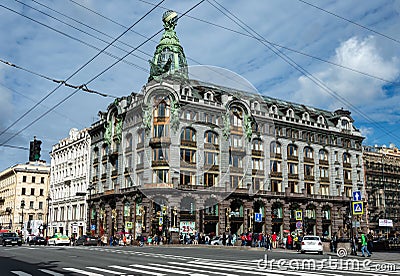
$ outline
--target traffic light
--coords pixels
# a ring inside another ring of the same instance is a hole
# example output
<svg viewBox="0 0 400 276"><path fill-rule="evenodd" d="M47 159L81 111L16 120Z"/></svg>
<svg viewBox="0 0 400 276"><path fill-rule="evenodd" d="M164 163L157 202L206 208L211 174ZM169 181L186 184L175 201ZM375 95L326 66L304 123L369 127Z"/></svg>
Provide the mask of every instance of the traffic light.
<svg viewBox="0 0 400 276"><path fill-rule="evenodd" d="M30 142L30 146L29 161L37 161L40 159L41 145L42 142L40 140L36 140L36 137L34 137L34 140Z"/></svg>
<svg viewBox="0 0 400 276"><path fill-rule="evenodd" d="M162 206L162 213L163 215L167 215L167 206Z"/></svg>

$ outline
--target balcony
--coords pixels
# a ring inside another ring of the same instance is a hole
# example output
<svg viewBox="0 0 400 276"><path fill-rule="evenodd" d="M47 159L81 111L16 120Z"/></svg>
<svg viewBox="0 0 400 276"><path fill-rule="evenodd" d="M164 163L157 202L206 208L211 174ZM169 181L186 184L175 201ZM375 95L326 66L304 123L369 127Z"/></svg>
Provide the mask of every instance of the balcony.
<svg viewBox="0 0 400 276"><path fill-rule="evenodd" d="M320 179L320 183L321 182L329 183L330 181L329 182L329 177L321 177Z"/></svg>
<svg viewBox="0 0 400 276"><path fill-rule="evenodd" d="M329 166L329 161L327 160L319 160L319 165L324 165Z"/></svg>
<svg viewBox="0 0 400 276"><path fill-rule="evenodd" d="M305 157L304 158L304 163L314 163L314 159L313 158Z"/></svg>
<svg viewBox="0 0 400 276"><path fill-rule="evenodd" d="M93 160L93 164L97 164L99 161L99 159L98 158L94 158Z"/></svg>
<svg viewBox="0 0 400 276"><path fill-rule="evenodd" d="M154 137L150 139L150 143L149 143L151 147L156 146L165 145L169 145L171 144L171 140L170 137Z"/></svg>
<svg viewBox="0 0 400 276"><path fill-rule="evenodd" d="M271 171L270 174L271 177L280 178L282 178L282 172L275 172Z"/></svg>
<svg viewBox="0 0 400 276"><path fill-rule="evenodd" d="M293 174L289 173L288 176L289 179L294 179L298 180L299 177L298 174Z"/></svg>
<svg viewBox="0 0 400 276"><path fill-rule="evenodd" d="M252 153L253 156L258 156L262 157L263 155L263 151L259 150L254 150L253 148Z"/></svg>
<svg viewBox="0 0 400 276"><path fill-rule="evenodd" d="M287 160L296 161L298 161L298 156L294 155L288 155L287 158Z"/></svg>
<svg viewBox="0 0 400 276"><path fill-rule="evenodd" d="M103 173L101 176L102 181L104 179L106 179L107 175L106 173Z"/></svg>
<svg viewBox="0 0 400 276"><path fill-rule="evenodd" d="M118 170L116 169L112 171L112 177L114 177L118 175Z"/></svg>
<svg viewBox="0 0 400 276"><path fill-rule="evenodd" d="M169 166L169 164L167 160L155 160L153 161L152 162L152 167L165 166Z"/></svg>
<svg viewBox="0 0 400 276"><path fill-rule="evenodd" d="M196 164L195 162L191 163L193 162L188 162L181 160L180 163L180 167L183 168L187 168L196 169Z"/></svg>
<svg viewBox="0 0 400 276"><path fill-rule="evenodd" d="M198 147L196 145L196 141L185 140L181 140L181 146L190 147L194 147L194 148Z"/></svg>
<svg viewBox="0 0 400 276"><path fill-rule="evenodd" d="M205 149L210 150L216 150L218 151L219 149L219 145L217 144L205 143L204 146Z"/></svg>
<svg viewBox="0 0 400 276"><path fill-rule="evenodd" d="M304 178L305 181L314 181L315 179L313 175L305 175Z"/></svg>
<svg viewBox="0 0 400 276"><path fill-rule="evenodd" d="M270 156L270 158L274 159L272 158L278 159L282 159L282 155L279 153L271 153Z"/></svg>
<svg viewBox="0 0 400 276"><path fill-rule="evenodd" d="M212 171L219 172L219 165L209 164L205 164L203 168L202 166L202 168L204 172Z"/></svg>
<svg viewBox="0 0 400 276"><path fill-rule="evenodd" d="M343 167L346 168L351 168L351 166L352 168L351 163L343 163Z"/></svg>
<svg viewBox="0 0 400 276"><path fill-rule="evenodd" d="M264 176L264 170L262 169L263 170L257 169L252 169L252 175L263 176Z"/></svg>
<svg viewBox="0 0 400 276"><path fill-rule="evenodd" d="M243 172L243 168L233 167L229 166L231 167L229 167L230 173L238 173L242 174Z"/></svg>

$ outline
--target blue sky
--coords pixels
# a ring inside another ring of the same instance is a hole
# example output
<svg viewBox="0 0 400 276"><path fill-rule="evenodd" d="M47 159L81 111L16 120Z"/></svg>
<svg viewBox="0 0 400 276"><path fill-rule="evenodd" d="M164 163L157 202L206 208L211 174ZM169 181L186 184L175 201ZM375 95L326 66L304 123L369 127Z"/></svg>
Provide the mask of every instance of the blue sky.
<svg viewBox="0 0 400 276"><path fill-rule="evenodd" d="M312 4L361 25L356 25L297 0L233 1L217 0L220 4L237 16L267 41L374 76L371 77L284 49L284 53L328 87L339 100L320 88L254 38L246 36L246 32L206 1L189 13L190 17L184 17L179 20L176 30L190 65L202 64L225 68L242 76L258 89L260 94L331 110L343 107L351 111L356 125L366 137L365 144L387 145L391 142L400 145L400 111L399 107L400 53L399 19L400 1L378 0L370 1L307 1ZM17 1L7 0L0 5L0 58L49 77L64 80L99 51L89 47L84 42L100 49L125 30L121 25L129 27L153 6L140 0L125 1L89 0L59 1L53 0ZM6 144L27 147L35 134L43 143L42 157L49 162L48 154L53 144L66 137L71 127L86 128L96 121L98 110L104 110L113 99L85 93L78 92L55 110L19 134ZM55 83L0 63L0 132L9 126L37 102L56 87ZM148 62L161 35L160 34L133 55L128 57L87 86L91 89L117 96L122 96L139 91L148 79ZM110 54L120 57L145 40L144 36L149 37L162 28L161 17L165 9L157 8L120 39L123 43L118 42L107 50ZM0 136L0 143L21 130L74 90L62 86L31 113ZM116 60L103 53L68 81L75 85L84 84ZM28 152L23 150L0 147L0 169L28 161ZM182 1L165 0L162 5L181 14L199 1ZM77 4L83 5L104 16L93 13ZM228 29L215 26L209 23L220 25ZM147 0L153 4L159 1ZM54 19L63 20L67 25ZM114 23L104 18L112 19Z"/></svg>

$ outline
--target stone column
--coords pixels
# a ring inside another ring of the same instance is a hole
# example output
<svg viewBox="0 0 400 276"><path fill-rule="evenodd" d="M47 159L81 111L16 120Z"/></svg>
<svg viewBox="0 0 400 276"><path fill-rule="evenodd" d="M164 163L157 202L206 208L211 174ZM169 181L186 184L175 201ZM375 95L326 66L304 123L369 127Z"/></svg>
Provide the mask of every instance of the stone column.
<svg viewBox="0 0 400 276"><path fill-rule="evenodd" d="M316 204L316 235L321 236L323 235L322 230L322 218L323 220L322 208L320 204Z"/></svg>
<svg viewBox="0 0 400 276"><path fill-rule="evenodd" d="M265 222L264 229L265 233L271 233L272 231L272 206L273 202L269 202L266 200L264 200L265 206L265 210L264 214Z"/></svg>

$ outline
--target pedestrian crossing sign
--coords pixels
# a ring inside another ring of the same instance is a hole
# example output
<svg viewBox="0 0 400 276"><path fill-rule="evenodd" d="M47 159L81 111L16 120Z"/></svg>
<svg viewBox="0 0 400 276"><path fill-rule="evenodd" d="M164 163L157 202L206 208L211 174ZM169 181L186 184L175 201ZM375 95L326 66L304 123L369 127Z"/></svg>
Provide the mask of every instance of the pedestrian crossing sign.
<svg viewBox="0 0 400 276"><path fill-rule="evenodd" d="M353 201L352 204L353 215L360 215L364 214L363 202L361 201Z"/></svg>
<svg viewBox="0 0 400 276"><path fill-rule="evenodd" d="M296 216L295 216L297 221L301 221L302 219L302 210L296 210Z"/></svg>

